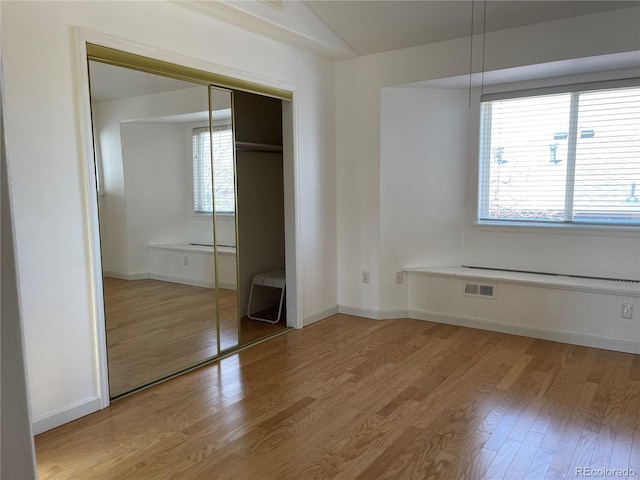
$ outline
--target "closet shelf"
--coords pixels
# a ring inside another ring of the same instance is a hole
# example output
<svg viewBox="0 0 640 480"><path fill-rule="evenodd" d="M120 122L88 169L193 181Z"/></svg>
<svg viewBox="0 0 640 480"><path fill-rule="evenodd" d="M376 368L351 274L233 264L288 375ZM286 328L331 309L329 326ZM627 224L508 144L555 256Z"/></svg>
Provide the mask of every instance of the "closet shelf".
<svg viewBox="0 0 640 480"><path fill-rule="evenodd" d="M267 144L246 142L241 142L237 141L235 145L236 145L236 150L246 151L250 151L273 152L282 153L283 149L282 145Z"/></svg>

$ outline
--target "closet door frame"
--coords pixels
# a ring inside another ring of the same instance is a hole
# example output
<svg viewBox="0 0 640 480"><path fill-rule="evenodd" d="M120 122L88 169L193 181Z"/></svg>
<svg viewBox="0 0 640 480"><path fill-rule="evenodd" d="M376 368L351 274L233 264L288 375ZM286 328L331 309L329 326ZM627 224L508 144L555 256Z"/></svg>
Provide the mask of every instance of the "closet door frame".
<svg viewBox="0 0 640 480"><path fill-rule="evenodd" d="M88 59L104 61L99 55L115 51L130 59L146 59L144 70L150 73L162 73L155 69L159 65L172 65L174 77L198 83L241 90L283 99L283 149L285 196L285 237L287 288L287 327L303 328L302 305L298 294L301 290L301 277L299 273L300 243L300 220L299 207L300 189L297 148L297 86L276 80L260 77L256 83L256 75L184 56L126 40L77 27L73 31L76 62L75 68L78 88L78 117L81 129L81 145L84 161L84 185L87 245L90 261L88 269L94 316L90 319L93 333L92 344L94 355L96 378L96 399L100 409L105 408L110 404L101 257L93 134L88 66ZM119 66L136 67L125 62Z"/></svg>

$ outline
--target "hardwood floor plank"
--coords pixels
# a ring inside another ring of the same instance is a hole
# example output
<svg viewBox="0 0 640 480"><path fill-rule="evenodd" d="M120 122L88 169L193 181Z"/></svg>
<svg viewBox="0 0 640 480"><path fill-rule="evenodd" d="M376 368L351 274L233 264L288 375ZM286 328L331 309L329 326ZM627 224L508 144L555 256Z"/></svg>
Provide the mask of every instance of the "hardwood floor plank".
<svg viewBox="0 0 640 480"><path fill-rule="evenodd" d="M593 463L593 458L597 445L598 433L591 428L588 423L581 434L577 444L570 464L565 476L565 478L572 478L577 470L577 468L581 468L590 467Z"/></svg>
<svg viewBox="0 0 640 480"><path fill-rule="evenodd" d="M524 354L512 367L511 369L503 379L497 386L498 389L505 391L509 390L522 374L525 369L530 362L533 357L530 355Z"/></svg>
<svg viewBox="0 0 640 480"><path fill-rule="evenodd" d="M576 408L580 399L581 387L586 382L586 378L595 360L597 351L594 349L586 349L585 353L580 361L578 370L573 372L573 377L566 386L566 394L559 403L552 421L548 425L541 447L546 449L555 451L558 447L572 415Z"/></svg>
<svg viewBox="0 0 640 480"><path fill-rule="evenodd" d="M634 425L637 409L632 407L637 398L631 388L633 382L629 381L633 358L633 355L623 355L620 361L619 368L613 386L607 411L607 417L600 430L598 448L594 458L603 460L608 457L609 461L605 466L614 469L624 469L629 465L632 443L632 432L629 432L628 425ZM629 406L634 412L630 415ZM602 433L605 432L606 438Z"/></svg>
<svg viewBox="0 0 640 480"><path fill-rule="evenodd" d="M583 386L581 392L580 399L576 407L563 434L553 459L544 479L553 479L564 478L568 471L573 457L576 451L579 440L598 388L596 384L587 381Z"/></svg>
<svg viewBox="0 0 640 480"><path fill-rule="evenodd" d="M577 467L599 466L640 469L640 380L636 380L637 356L415 320L374 321L338 314L301 330L291 331L211 364L113 403L110 407L36 437L39 478L92 480L97 479L242 479L427 479L442 480L503 478L507 480L573 478Z"/></svg>
<svg viewBox="0 0 640 480"><path fill-rule="evenodd" d="M443 387L442 391L433 393L441 395L455 384L459 394L455 401L451 402L447 408L420 412L417 416L419 420L414 424L422 430L413 445L399 455L394 464L389 467L382 478L400 478L427 477L439 471L446 470L460 448L460 438L456 439L456 434L464 436L467 425L473 422L474 415L477 411L487 407L483 403L483 397L492 391L509 369L509 364L503 363L490 373L485 370L483 375L479 375L477 370L473 369L464 376L449 385ZM448 454L447 447L455 453L448 455L439 455L443 451ZM458 387L458 382L464 383L464 388ZM481 369L484 362L480 362L477 367ZM491 356L484 361L490 361Z"/></svg>
<svg viewBox="0 0 640 480"><path fill-rule="evenodd" d="M488 442L484 447L497 452L509 436L529 403L538 394L544 379L544 374L534 369L534 364L530 363L523 371L521 375L508 391L504 392L501 398L493 410L485 419L484 426L485 431L491 433L491 443Z"/></svg>
<svg viewBox="0 0 640 480"><path fill-rule="evenodd" d="M522 480L539 480L545 478L545 477L553 459L555 451L540 447L531 462L529 467Z"/></svg>
<svg viewBox="0 0 640 480"><path fill-rule="evenodd" d="M487 471L493 462L498 453L497 451L482 449L468 468L464 475L459 480L481 480L484 478Z"/></svg>
<svg viewBox="0 0 640 480"><path fill-rule="evenodd" d="M542 433L532 430L522 443L511 464L505 474L505 478L512 479L521 479L526 475L544 437Z"/></svg>
<svg viewBox="0 0 640 480"><path fill-rule="evenodd" d="M482 480L495 480L507 478L506 474L522 445L520 442L508 439L504 444L495 457L484 476Z"/></svg>
<svg viewBox="0 0 640 480"><path fill-rule="evenodd" d="M629 469L634 471L638 475L640 475L640 427L636 424L635 432L634 433L630 455L629 465Z"/></svg>
<svg viewBox="0 0 640 480"><path fill-rule="evenodd" d="M636 381L640 381L640 355L633 355L632 366L630 371L629 380Z"/></svg>
<svg viewBox="0 0 640 480"><path fill-rule="evenodd" d="M469 431L465 439L463 446L447 468L442 474L442 478L450 478L454 479L463 478L469 468L478 458L485 442L489 439L490 433L483 430L482 425L478 425L478 427Z"/></svg>
<svg viewBox="0 0 640 480"><path fill-rule="evenodd" d="M275 428L279 424L286 420L299 411L316 401L316 399L312 397L304 397L304 398L296 402L267 420L258 425L261 428L267 429L267 430Z"/></svg>
<svg viewBox="0 0 640 480"><path fill-rule="evenodd" d="M590 462L599 465L608 465L612 453L614 433L612 431L612 422L614 418L616 408L611 406L615 401L614 390L614 382L617 372L621 365L619 361L621 357L614 352L608 352L606 366L592 405L591 415L587 419L585 427L590 433L595 434L595 444L592 457ZM582 466L589 466L589 463L579 465ZM593 435L586 436L591 440Z"/></svg>

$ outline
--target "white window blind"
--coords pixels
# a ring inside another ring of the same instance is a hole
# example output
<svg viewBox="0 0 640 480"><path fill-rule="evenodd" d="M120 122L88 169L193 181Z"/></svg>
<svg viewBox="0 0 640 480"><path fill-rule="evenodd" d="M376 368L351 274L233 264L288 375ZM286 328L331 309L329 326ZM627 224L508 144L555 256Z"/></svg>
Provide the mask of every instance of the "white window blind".
<svg viewBox="0 0 640 480"><path fill-rule="evenodd" d="M215 198L215 213L233 213L235 209L233 150L234 150L232 130L230 125L213 127L213 139L210 143L210 133L208 128L197 128L193 130L193 156L194 212L198 214L213 214ZM213 173L211 169L211 146L213 147Z"/></svg>
<svg viewBox="0 0 640 480"><path fill-rule="evenodd" d="M591 85L554 93L538 94L524 92L520 98L511 93L504 98L486 99L482 102L479 193L479 220L525 222L593 223L631 225L640 225L640 86L636 85L606 88Z"/></svg>

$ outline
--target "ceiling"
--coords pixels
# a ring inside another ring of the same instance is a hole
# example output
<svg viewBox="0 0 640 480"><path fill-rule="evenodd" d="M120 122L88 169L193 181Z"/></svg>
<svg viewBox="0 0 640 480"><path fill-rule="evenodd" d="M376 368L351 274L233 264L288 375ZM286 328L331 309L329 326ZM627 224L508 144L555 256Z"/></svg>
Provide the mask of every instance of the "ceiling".
<svg viewBox="0 0 640 480"><path fill-rule="evenodd" d="M428 0L302 0L290 0L282 3L283 11L266 6L260 1L242 0L230 2L196 2L200 13L220 17L220 7L233 8L234 16L231 21L227 10L224 18L250 30L314 51L310 39L316 35L316 46L331 39L321 32L322 27L347 49L346 54L334 46L316 51L331 58L339 59L388 51L470 36L472 7L474 15L474 32L493 31L559 19L640 5L640 1L589 1L575 0L535 1L477 0L473 2L465 0L436 1ZM100 101L134 97L193 87L191 83L100 63L90 61L92 101ZM278 25L278 15L285 15L289 9L288 25ZM268 16L261 11L247 12L249 6L267 8ZM193 8L195 3L184 0L176 3ZM263 13L265 21L263 25L255 22ZM315 26L308 15L317 21ZM483 11L486 4L486 17Z"/></svg>
<svg viewBox="0 0 640 480"><path fill-rule="evenodd" d="M472 1L388 0L381 1L359 0L340 1L326 0L303 0L304 4L310 9L358 55L364 55L394 50L469 36L471 32L471 15L474 8L474 32L494 31L554 20L640 5L640 1L542 1ZM482 12L486 4L486 17Z"/></svg>

